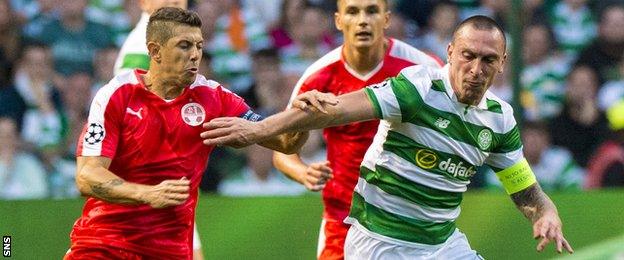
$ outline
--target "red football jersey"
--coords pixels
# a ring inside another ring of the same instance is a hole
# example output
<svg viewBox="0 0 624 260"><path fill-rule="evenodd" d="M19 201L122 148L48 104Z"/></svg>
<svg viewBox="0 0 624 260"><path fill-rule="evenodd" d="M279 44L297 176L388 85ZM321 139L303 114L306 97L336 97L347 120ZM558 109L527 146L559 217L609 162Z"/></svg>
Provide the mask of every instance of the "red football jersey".
<svg viewBox="0 0 624 260"><path fill-rule="evenodd" d="M191 181L190 198L182 205L160 209L152 208L148 205L127 205L113 204L91 197L87 198L82 215L75 223L71 233L72 247L87 247L94 244L103 244L142 254L151 258L168 259L191 259L193 223L199 183L213 147L204 145L200 136L203 123L217 117L242 115L250 110L243 99L223 88L216 82L199 75L193 84L185 88L180 96L170 101L164 100L147 89L139 76L146 71L136 70L116 77L99 90L92 104L85 130L78 141L77 156L101 156L113 159L108 169L126 181L144 184L155 185L165 180L185 177Z"/></svg>
<svg viewBox="0 0 624 260"><path fill-rule="evenodd" d="M429 65L438 67L442 65L440 61L396 39L388 39L389 45L382 62L367 75L360 75L354 70L348 66L343 57L343 46L338 47L318 60L308 68L294 89L291 101L299 94L315 89L321 92L328 92L339 95L355 91L397 75L403 68L417 64ZM324 137L327 144L327 157L333 172L334 177L328 181L322 193L324 205L324 218L332 220L341 221L348 215L351 203L352 193L358 179L360 164L377 131L379 121L375 120L324 129Z"/></svg>

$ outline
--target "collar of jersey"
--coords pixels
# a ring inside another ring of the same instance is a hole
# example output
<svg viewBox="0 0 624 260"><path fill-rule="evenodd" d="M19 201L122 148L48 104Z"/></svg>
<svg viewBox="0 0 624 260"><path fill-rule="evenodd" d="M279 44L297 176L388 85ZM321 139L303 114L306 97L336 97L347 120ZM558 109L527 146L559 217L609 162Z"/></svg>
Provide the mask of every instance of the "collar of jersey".
<svg viewBox="0 0 624 260"><path fill-rule="evenodd" d="M451 86L449 72L449 66L451 66L447 63L442 69L443 80L445 89L447 93L451 100L465 107L466 106L472 106L459 102L452 87ZM487 104L485 96L487 95L487 90L478 104L477 104L476 108L487 110Z"/></svg>

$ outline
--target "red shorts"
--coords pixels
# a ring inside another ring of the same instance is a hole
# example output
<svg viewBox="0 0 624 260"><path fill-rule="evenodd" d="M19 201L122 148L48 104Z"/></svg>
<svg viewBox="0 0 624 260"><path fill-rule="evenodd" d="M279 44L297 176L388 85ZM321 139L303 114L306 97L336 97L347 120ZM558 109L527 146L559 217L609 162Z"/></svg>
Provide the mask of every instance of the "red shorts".
<svg viewBox="0 0 624 260"><path fill-rule="evenodd" d="M70 251L64 256L63 260L87 260L96 259L109 260L107 259L115 260L119 259L120 260L139 260L147 258L140 255L132 252L123 250L121 249L103 246L94 246L90 245L89 247L72 247Z"/></svg>
<svg viewBox="0 0 624 260"><path fill-rule="evenodd" d="M346 236L350 225L346 224L341 221L323 219L322 223L319 237L318 250L318 259L323 260L340 260L344 259L344 245Z"/></svg>

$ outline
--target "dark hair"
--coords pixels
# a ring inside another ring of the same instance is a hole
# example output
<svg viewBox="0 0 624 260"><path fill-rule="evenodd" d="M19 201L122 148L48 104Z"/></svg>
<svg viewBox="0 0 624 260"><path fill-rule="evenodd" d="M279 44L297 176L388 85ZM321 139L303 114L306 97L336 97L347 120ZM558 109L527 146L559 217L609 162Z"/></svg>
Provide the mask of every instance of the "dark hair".
<svg viewBox="0 0 624 260"><path fill-rule="evenodd" d="M187 25L193 27L201 27L202 23L200 18L196 12L173 7L164 7L159 9L150 16L146 31L146 38L147 42L154 41L163 44L173 37L173 25Z"/></svg>
<svg viewBox="0 0 624 260"><path fill-rule="evenodd" d="M496 30L500 32L503 38L504 42L504 46L506 49L506 36L502 28L496 21L489 17L482 15L475 15L464 20L458 25L453 33L453 41L457 37L457 33L464 27L469 25L478 30L483 30L487 31Z"/></svg>

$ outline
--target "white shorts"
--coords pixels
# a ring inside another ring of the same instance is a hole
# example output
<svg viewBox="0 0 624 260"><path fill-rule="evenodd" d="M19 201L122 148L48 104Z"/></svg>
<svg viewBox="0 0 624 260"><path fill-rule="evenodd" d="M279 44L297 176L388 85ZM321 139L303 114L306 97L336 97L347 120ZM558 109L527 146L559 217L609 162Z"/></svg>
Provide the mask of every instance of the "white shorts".
<svg viewBox="0 0 624 260"><path fill-rule="evenodd" d="M483 259L477 252L471 249L465 235L457 229L454 232L443 244L437 245L429 245L421 244L417 246L399 244L381 240L372 236L371 232L353 224L347 234L344 250L345 256L345 260L384 259L398 260L409 259Z"/></svg>

